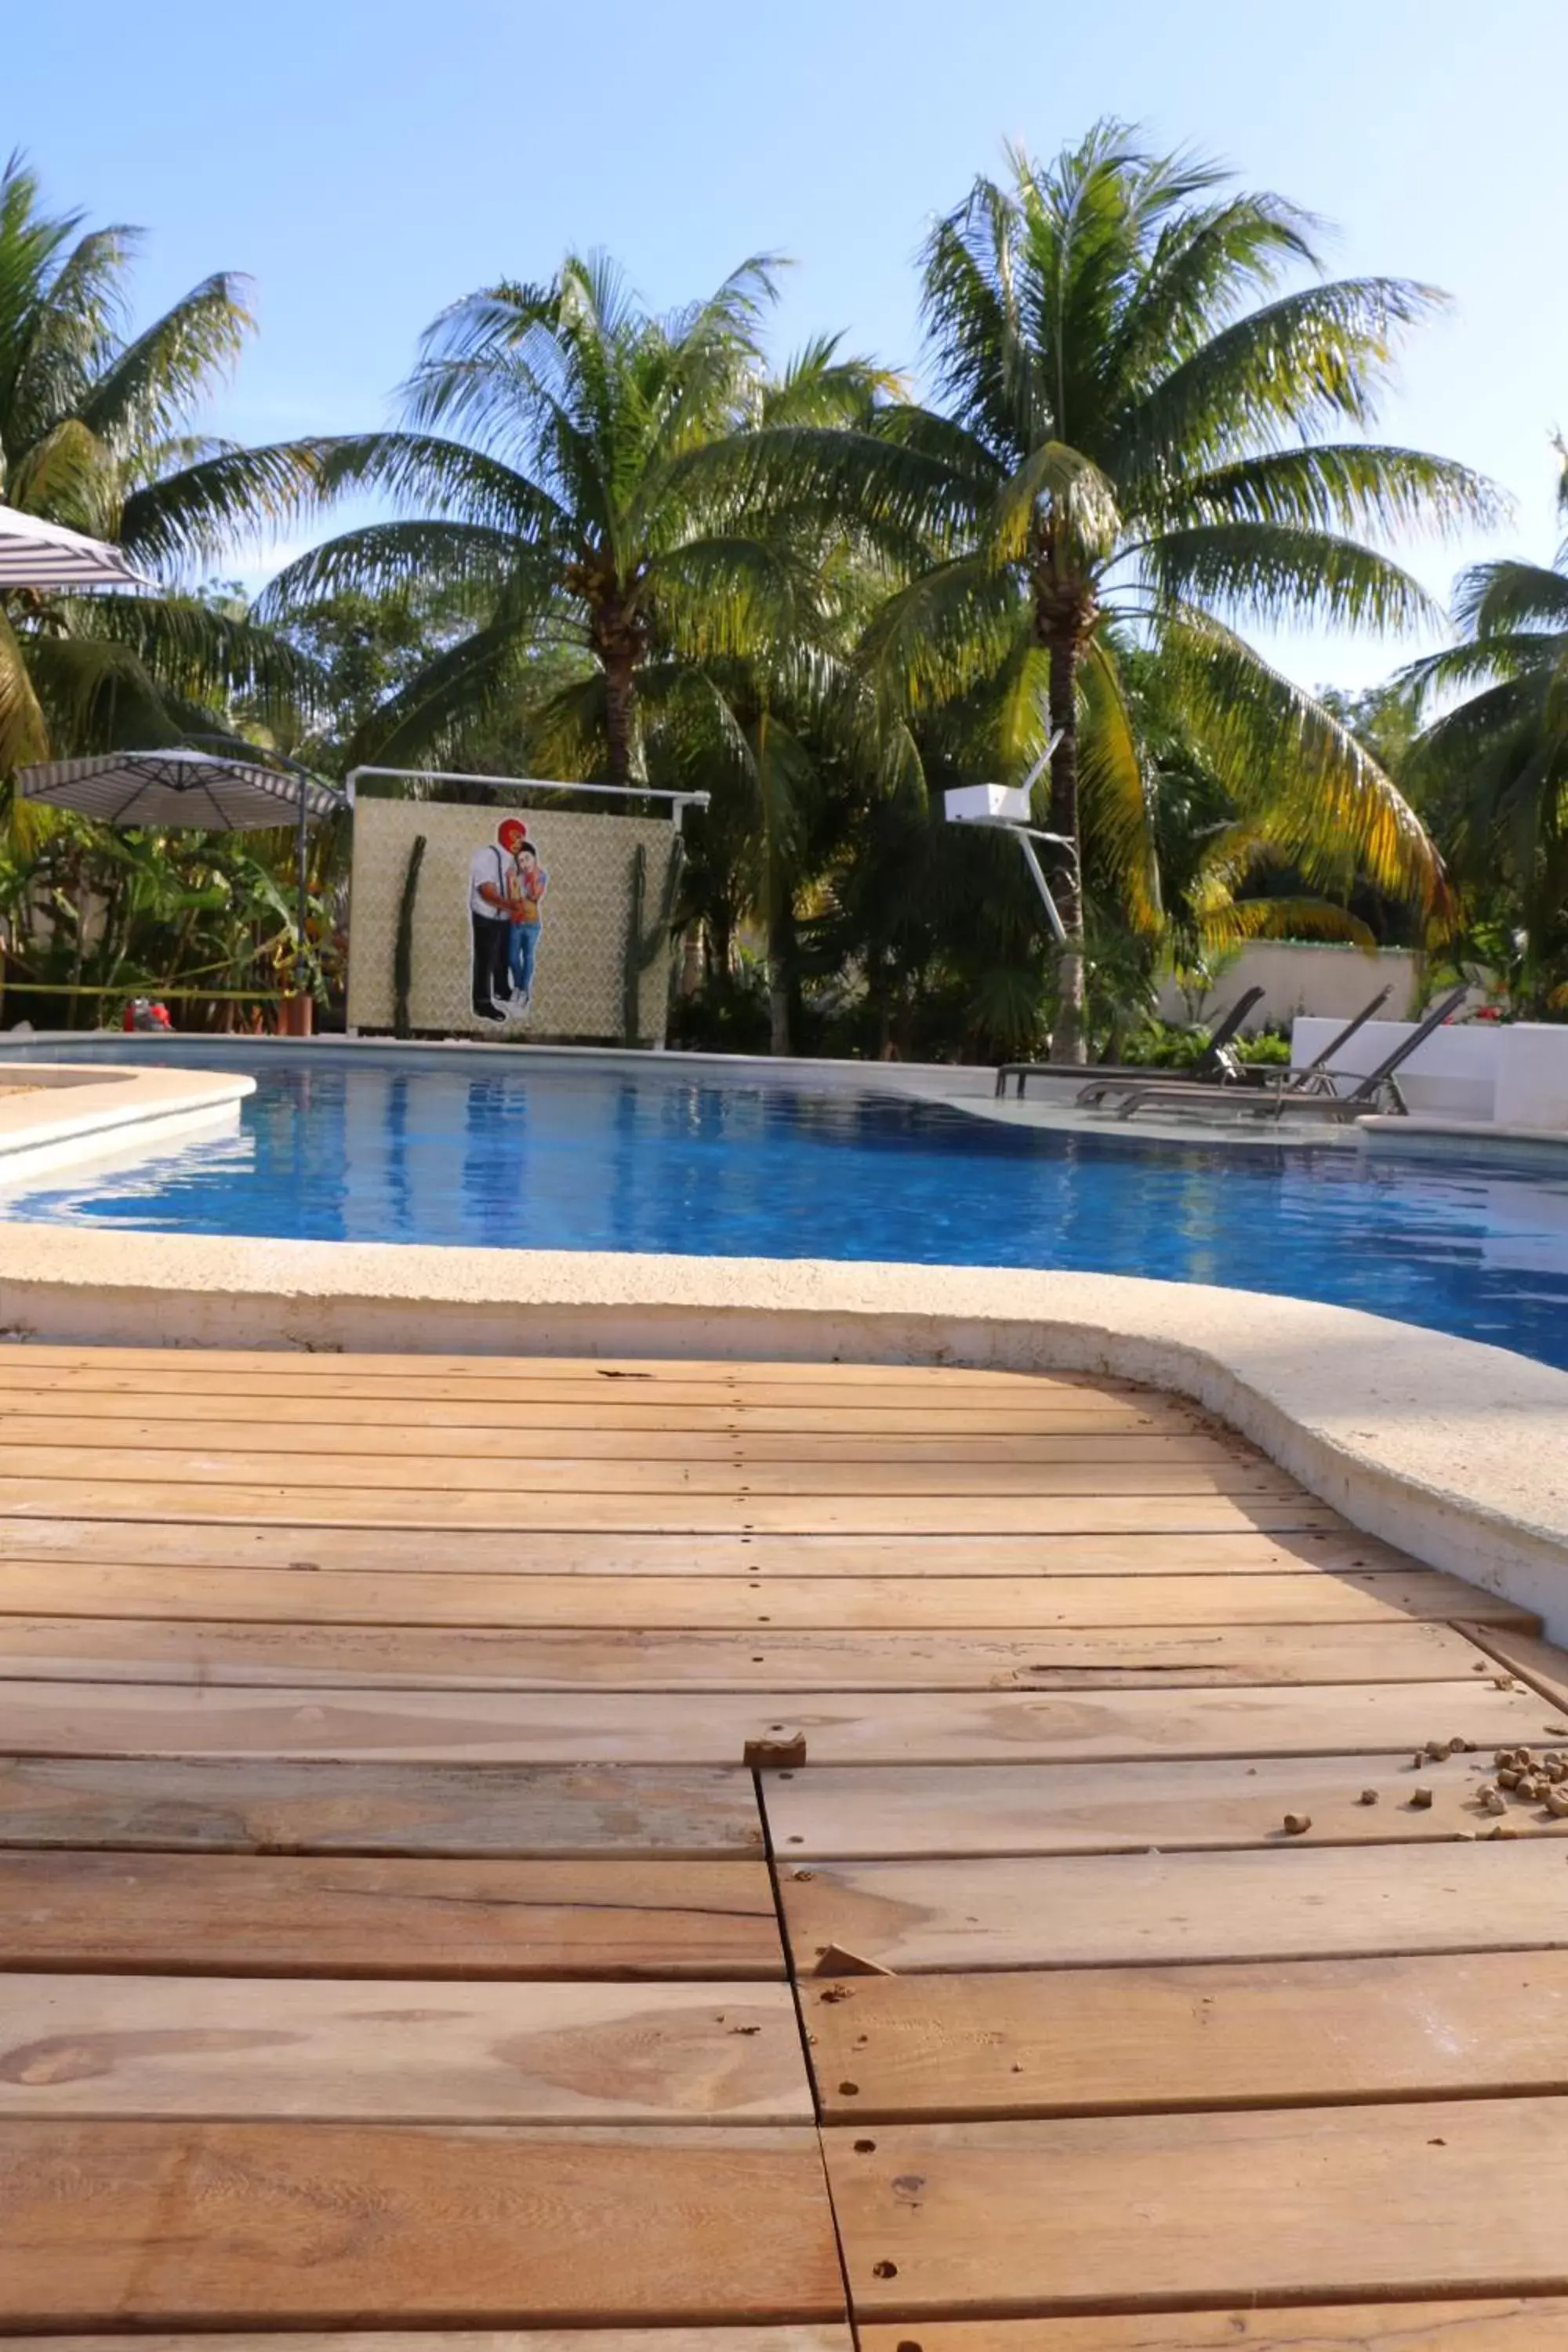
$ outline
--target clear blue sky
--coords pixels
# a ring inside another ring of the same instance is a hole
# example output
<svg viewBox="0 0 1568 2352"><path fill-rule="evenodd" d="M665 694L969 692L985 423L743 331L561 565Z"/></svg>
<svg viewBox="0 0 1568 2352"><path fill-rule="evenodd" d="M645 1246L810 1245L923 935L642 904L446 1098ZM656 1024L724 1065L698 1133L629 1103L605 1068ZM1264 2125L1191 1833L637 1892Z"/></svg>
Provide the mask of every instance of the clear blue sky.
<svg viewBox="0 0 1568 2352"><path fill-rule="evenodd" d="M280 0L242 10L199 0L80 0L8 11L0 143L26 151L55 202L149 231L140 283L148 312L217 266L252 273L262 329L216 423L249 440L382 423L422 326L449 299L496 275L547 276L568 246L608 248L658 308L705 291L747 252L770 248L793 259L777 331L782 350L825 327L904 367L918 360L914 257L924 226L1015 139L1047 154L1107 112L1144 125L1156 144L1198 143L1333 223L1333 268L1416 276L1448 289L1457 310L1408 350L1386 430L1490 472L1518 500L1516 528L1498 542L1546 557L1554 546L1552 428L1568 423L1568 313L1560 285L1568 168L1560 110L1568 78L1568 0L1319 0L1308 9L1268 0L800 0L778 8L696 0L537 5L472 0ZM1361 682L1384 675L1402 648L1316 638L1281 644L1279 656L1302 677ZM1427 548L1415 567L1445 593L1461 551Z"/></svg>

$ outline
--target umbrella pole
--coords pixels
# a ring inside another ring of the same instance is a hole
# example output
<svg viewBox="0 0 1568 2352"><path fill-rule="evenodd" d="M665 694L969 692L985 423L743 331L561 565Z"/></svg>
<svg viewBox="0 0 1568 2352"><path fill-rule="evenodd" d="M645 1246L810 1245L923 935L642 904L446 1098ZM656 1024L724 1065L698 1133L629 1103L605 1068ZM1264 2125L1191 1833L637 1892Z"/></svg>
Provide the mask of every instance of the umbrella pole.
<svg viewBox="0 0 1568 2352"><path fill-rule="evenodd" d="M296 852L297 857L296 959L295 985L297 993L303 993L305 986L307 921L308 912L308 811L306 777L302 770L298 777L299 804Z"/></svg>
<svg viewBox="0 0 1568 2352"><path fill-rule="evenodd" d="M311 1029L313 1005L309 983L307 956L308 888L308 784L306 773L302 768L298 772L299 803L296 845L296 950L291 1014L288 1022L288 1034L309 1036Z"/></svg>

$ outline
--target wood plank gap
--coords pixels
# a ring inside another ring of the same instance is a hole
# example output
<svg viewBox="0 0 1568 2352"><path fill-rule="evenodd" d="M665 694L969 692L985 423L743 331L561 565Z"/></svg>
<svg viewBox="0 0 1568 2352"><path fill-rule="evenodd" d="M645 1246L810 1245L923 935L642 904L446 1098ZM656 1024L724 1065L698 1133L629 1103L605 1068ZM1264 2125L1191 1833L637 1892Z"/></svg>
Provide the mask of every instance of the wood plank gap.
<svg viewBox="0 0 1568 2352"><path fill-rule="evenodd" d="M1455 1629L1477 1645L1502 1672L1524 1683L1563 1718L1564 1734L1568 1734L1568 1653L1542 1639L1492 1628L1473 1621L1455 1621Z"/></svg>

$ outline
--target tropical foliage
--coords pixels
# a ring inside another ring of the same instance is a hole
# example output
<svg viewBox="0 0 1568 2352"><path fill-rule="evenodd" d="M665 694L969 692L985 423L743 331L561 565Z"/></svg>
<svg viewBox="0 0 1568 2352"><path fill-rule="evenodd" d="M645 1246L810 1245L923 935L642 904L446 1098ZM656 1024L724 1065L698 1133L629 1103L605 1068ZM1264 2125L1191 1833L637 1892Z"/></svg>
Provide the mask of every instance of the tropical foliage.
<svg viewBox="0 0 1568 2352"><path fill-rule="evenodd" d="M128 281L137 235L122 226L83 231L79 215L46 213L35 176L16 158L0 173L0 497L9 507L115 541L154 587L148 595L73 597L13 590L0 610L0 772L62 751L166 741L239 698L262 707L296 682L287 646L247 617L191 593L205 567L296 507L314 481L309 446L246 451L196 434L195 415L232 365L252 327L243 280L217 272L139 332L129 328Z"/></svg>
<svg viewBox="0 0 1568 2352"><path fill-rule="evenodd" d="M1403 681L1408 709L1429 721L1409 744L1402 765L1430 822L1439 828L1463 893L1465 940L1476 960L1504 979L1513 1008L1535 1017L1568 1014L1568 546L1565 541L1551 567L1510 559L1476 565L1460 578L1454 604L1464 641L1410 668ZM1568 470L1565 467L1558 513L1568 522Z"/></svg>
<svg viewBox="0 0 1568 2352"><path fill-rule="evenodd" d="M819 635L829 586L800 536L743 510L734 457L751 424L803 419L828 428L868 405L883 385L874 371L819 343L778 383L768 381L759 333L775 284L768 259L748 260L707 300L669 320L646 315L610 264L571 256L549 286L497 284L458 302L429 329L405 398L405 429L317 445L327 489L378 489L415 514L333 539L284 572L265 600L273 616L297 615L324 593L400 594L434 582L468 625L372 718L366 737L384 759L412 759L448 747L497 710L526 699L542 649L569 648L579 660L536 711L534 731L566 761L602 744L605 777L621 784L646 776L646 720L682 675L709 662L749 657Z"/></svg>
<svg viewBox="0 0 1568 2352"><path fill-rule="evenodd" d="M999 761L1016 771L1051 740L1048 825L1058 837L1055 893L1066 922L1056 1046L1067 1057L1082 1050L1086 835L1135 922L1152 923L1160 903L1148 741L1127 692L1121 645L1132 637L1159 653L1164 702L1227 796L1236 830L1225 861L1234 873L1269 855L1338 888L1354 873L1429 908L1439 895L1438 867L1426 835L1388 777L1321 705L1268 666L1237 632L1240 624L1302 619L1392 630L1434 617L1427 596L1385 549L1395 531L1489 519L1493 495L1463 467L1364 438L1398 333L1433 309L1430 290L1390 278L1280 288L1285 272L1317 266L1306 219L1276 197L1237 194L1211 164L1147 155L1110 124L1047 169L1017 153L1005 185L985 178L932 233L924 252L924 304L940 406L891 408L879 422L882 463L854 437L799 435L781 456L780 480L921 531L930 557L884 604L868 630L868 656L915 709L989 685L996 700Z"/></svg>
<svg viewBox="0 0 1568 2352"><path fill-rule="evenodd" d="M423 336L394 429L249 450L200 437L199 411L250 331L243 282L220 273L140 331L127 308L133 234L49 213L24 164L0 177L0 499L120 542L153 585L139 596L0 595L0 777L44 754L177 740L215 726L279 746L338 776L358 761L694 787L712 800L688 826L674 1034L691 1042L926 1055L1148 1050L1155 986L1173 970L1196 1003L1237 945L1257 936L1398 941L1489 963L1535 1012L1568 1012L1567 566L1485 565L1460 583L1458 643L1373 698L1305 693L1249 637L1292 622L1396 635L1438 617L1406 564L1412 535L1493 522L1500 501L1467 467L1376 438L1375 415L1398 345L1442 298L1400 278L1324 279L1310 220L1189 155L1158 156L1110 124L1050 163L1015 152L930 232L921 262L927 397L828 337L775 370L767 341L780 265L755 256L701 302L657 316L605 258L570 255L549 282L501 281L453 302ZM287 843L127 837L12 808L0 864L12 980L58 989L48 1014L88 1018L121 987L187 979L221 1006L265 985L288 944ZM1067 940L1058 954L1012 842L942 824L947 787L1033 773ZM351 499L372 515L287 565L254 607L204 583L277 527ZM317 839L313 929L331 939L341 842Z"/></svg>
<svg viewBox="0 0 1568 2352"><path fill-rule="evenodd" d="M315 493L310 445L247 451L197 432L199 412L230 371L252 326L243 279L220 271L141 330L130 325L130 276L139 238L128 227L84 228L80 215L47 211L35 175L16 157L0 173L0 497L10 508L116 542L149 584L144 593L74 595L23 589L0 593L0 779L29 761L99 750L168 744L195 730L263 723L296 707L308 670L289 641L253 620L243 598L203 587L209 566L285 518ZM191 835L150 840L18 808L7 794L0 848L0 887L12 986L37 992L21 1009L58 1019L93 1018L124 988L183 974L221 994L236 984L275 987L272 956L289 926L267 846L225 847Z"/></svg>

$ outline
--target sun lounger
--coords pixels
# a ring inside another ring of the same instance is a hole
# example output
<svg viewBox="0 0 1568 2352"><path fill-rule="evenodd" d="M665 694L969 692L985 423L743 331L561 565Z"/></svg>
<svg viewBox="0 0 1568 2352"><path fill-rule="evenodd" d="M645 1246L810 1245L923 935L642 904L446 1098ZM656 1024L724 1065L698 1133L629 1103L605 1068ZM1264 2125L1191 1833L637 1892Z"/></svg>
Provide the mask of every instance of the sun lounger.
<svg viewBox="0 0 1568 2352"><path fill-rule="evenodd" d="M1266 993L1261 986L1245 991L1216 1025L1200 1059L1185 1073L1166 1073L1160 1083L1177 1088L1246 1085L1249 1073L1233 1051L1232 1043L1249 1013ZM1099 1072L1082 1087L1075 1098L1078 1107L1096 1107L1110 1094L1142 1090L1152 1083L1146 1069L1131 1073Z"/></svg>
<svg viewBox="0 0 1568 2352"><path fill-rule="evenodd" d="M1458 986L1436 1003L1408 1035L1371 1073L1338 1073L1321 1055L1305 1072L1289 1074L1279 1084L1266 1084L1255 1092L1233 1091L1214 1097L1224 1108L1242 1115L1283 1118L1316 1117L1342 1122L1368 1115L1385 1104L1401 1114L1407 1109L1395 1074L1426 1040L1451 1018L1468 992L1468 983ZM1194 1094L1173 1087L1163 1089L1144 1087L1121 1107L1118 1116L1129 1117L1158 1098L1161 1107L1180 1115L1212 1107ZM1338 1053L1348 1033L1342 1033L1326 1051ZM1337 1091L1336 1079L1347 1083L1347 1092ZM1294 1079L1310 1079L1312 1085L1292 1084ZM1368 1015L1363 1014L1352 1027L1358 1028Z"/></svg>
<svg viewBox="0 0 1568 2352"><path fill-rule="evenodd" d="M1248 1074L1255 1087L1287 1097L1307 1094L1334 1094L1331 1069L1336 1057L1360 1029L1380 1011L1391 992L1391 986L1385 984L1329 1043L1309 1065L1272 1080L1268 1072L1255 1069ZM1145 1082L1118 1106L1116 1115L1123 1119L1133 1116L1142 1108L1174 1101L1183 1108L1193 1089L1162 1080Z"/></svg>

